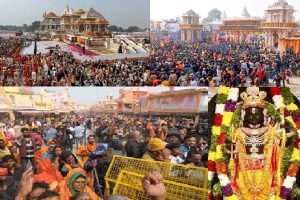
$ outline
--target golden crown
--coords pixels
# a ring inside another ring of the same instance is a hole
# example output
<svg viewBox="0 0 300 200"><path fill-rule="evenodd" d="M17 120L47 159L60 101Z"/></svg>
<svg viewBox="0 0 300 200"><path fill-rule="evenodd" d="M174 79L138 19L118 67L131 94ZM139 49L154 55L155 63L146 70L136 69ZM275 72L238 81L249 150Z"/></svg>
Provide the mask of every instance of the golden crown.
<svg viewBox="0 0 300 200"><path fill-rule="evenodd" d="M248 87L246 91L247 92L242 92L240 96L243 100L243 109L257 107L266 108L268 104L267 103L264 99L266 98L267 94L265 91L259 91L259 87L252 86L254 87Z"/></svg>

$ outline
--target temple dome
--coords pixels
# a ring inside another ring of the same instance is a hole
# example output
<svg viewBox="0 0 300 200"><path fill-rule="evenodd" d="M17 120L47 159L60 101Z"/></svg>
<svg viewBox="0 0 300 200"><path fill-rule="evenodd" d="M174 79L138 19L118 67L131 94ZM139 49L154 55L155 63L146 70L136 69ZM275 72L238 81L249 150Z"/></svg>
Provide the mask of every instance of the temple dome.
<svg viewBox="0 0 300 200"><path fill-rule="evenodd" d="M90 8L86 13L84 16L84 17L88 18L86 17L91 18L103 18L102 14L101 14L93 8Z"/></svg>
<svg viewBox="0 0 300 200"><path fill-rule="evenodd" d="M49 18L53 17L57 17L57 15L53 12L49 12L45 17Z"/></svg>
<svg viewBox="0 0 300 200"><path fill-rule="evenodd" d="M184 12L184 16L199 16L196 12L191 9L185 13Z"/></svg>

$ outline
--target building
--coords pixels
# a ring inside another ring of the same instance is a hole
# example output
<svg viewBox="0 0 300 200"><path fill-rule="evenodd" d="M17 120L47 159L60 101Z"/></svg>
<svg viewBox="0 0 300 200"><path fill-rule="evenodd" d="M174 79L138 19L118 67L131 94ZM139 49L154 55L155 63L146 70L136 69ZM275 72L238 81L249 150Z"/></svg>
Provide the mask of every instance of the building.
<svg viewBox="0 0 300 200"><path fill-rule="evenodd" d="M43 32L56 34L57 33L61 34L63 40L68 43L79 43L88 48L89 49L93 49L93 47L102 47L105 49L109 48L109 40L112 36L108 29L109 22L104 18L104 16L93 8L91 8L85 12L82 8L75 11L67 5L62 15L58 15L52 12L45 13L43 16L43 20L41 23L41 29Z"/></svg>
<svg viewBox="0 0 300 200"><path fill-rule="evenodd" d="M183 41L189 42L193 42L200 41L201 39L201 34L203 27L203 25L199 23L200 16L192 10L189 10L189 11L184 14L183 13L182 20L179 25L181 34L180 40Z"/></svg>
<svg viewBox="0 0 300 200"><path fill-rule="evenodd" d="M104 17L104 16L93 8L88 9L90 10L84 11L83 9L79 9L75 11L67 5L65 9L63 14L60 16L52 12L46 13L43 16L43 20L41 24L41 30L48 32L56 31L62 31L66 33L76 33L85 35L98 36L96 35L105 36L109 36L107 27L109 23Z"/></svg>
<svg viewBox="0 0 300 200"><path fill-rule="evenodd" d="M296 35L289 37L285 37L279 38L279 43L280 55L283 55L286 51L289 47L289 49L294 49L292 50L296 53L300 53L300 35Z"/></svg>
<svg viewBox="0 0 300 200"><path fill-rule="evenodd" d="M55 13L51 12L47 13L46 12L43 16L43 21L41 23L41 30L51 32L58 32L63 30L61 23L61 17L57 16Z"/></svg>
<svg viewBox="0 0 300 200"><path fill-rule="evenodd" d="M270 48L274 47L278 47L280 38L285 38L290 37L296 34L297 32L298 26L293 15L295 11L293 7L294 6L289 5L285 0L277 0L274 4L268 7L265 11L265 21L262 26L262 29L266 37L265 46Z"/></svg>
<svg viewBox="0 0 300 200"><path fill-rule="evenodd" d="M260 28L263 22L263 20L264 19L251 17L249 13L245 7L241 13L241 17L235 18L224 18L222 25L220 26L220 30L224 35L221 39L226 41L245 42L250 42L250 39L251 35L258 35L262 32Z"/></svg>
<svg viewBox="0 0 300 200"><path fill-rule="evenodd" d="M137 90L124 89L120 89L119 94L120 92L120 97L118 101L119 108L118 111L122 113L140 113L145 112L144 107L145 109L146 101L146 100L150 94L153 94L153 92L149 92L145 90L141 90L137 89Z"/></svg>
<svg viewBox="0 0 300 200"><path fill-rule="evenodd" d="M101 112L106 113L114 113L116 112L118 108L118 104L116 100L110 95L109 94L105 100L101 100L99 103L99 105Z"/></svg>
<svg viewBox="0 0 300 200"><path fill-rule="evenodd" d="M178 41L180 38L180 31L179 24L177 20L171 19L172 20L156 21L152 21L150 24L150 31L151 29L150 36L150 40L153 41L163 41L167 42L172 40L173 41Z"/></svg>
<svg viewBox="0 0 300 200"><path fill-rule="evenodd" d="M179 115L183 116L186 115L195 117L195 123L198 123L200 118L199 114L207 113L208 105L207 107L208 97L208 92L206 88L201 88L197 89L190 89L170 91L161 92L160 94L153 94L148 96L145 108L149 114L158 115L168 115L172 116Z"/></svg>
<svg viewBox="0 0 300 200"><path fill-rule="evenodd" d="M69 94L67 90L63 92L51 92L43 89L40 93L34 93L31 88L23 88L6 88L0 89L1 98L0 99L0 111L6 110L12 111L16 111L25 114L43 113L45 112L50 113L52 112L57 113L70 112L75 110L74 104L71 100Z"/></svg>

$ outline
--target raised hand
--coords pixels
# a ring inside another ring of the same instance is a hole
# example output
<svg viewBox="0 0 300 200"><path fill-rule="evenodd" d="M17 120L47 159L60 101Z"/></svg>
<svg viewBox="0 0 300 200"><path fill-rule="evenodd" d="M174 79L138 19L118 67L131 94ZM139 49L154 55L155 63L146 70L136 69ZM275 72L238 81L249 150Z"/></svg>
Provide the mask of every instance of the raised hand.
<svg viewBox="0 0 300 200"><path fill-rule="evenodd" d="M145 176L142 181L142 185L145 191L149 196L154 197L162 197L165 195L166 191L163 181L163 178L160 172L155 171L155 172L150 173L146 175Z"/></svg>

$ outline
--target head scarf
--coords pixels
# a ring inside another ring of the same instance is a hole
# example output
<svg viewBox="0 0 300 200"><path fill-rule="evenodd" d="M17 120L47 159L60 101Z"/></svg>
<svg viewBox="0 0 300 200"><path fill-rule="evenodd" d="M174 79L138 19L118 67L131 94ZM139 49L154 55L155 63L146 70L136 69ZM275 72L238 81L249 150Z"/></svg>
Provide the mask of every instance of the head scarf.
<svg viewBox="0 0 300 200"><path fill-rule="evenodd" d="M74 189L73 186L74 181L80 177L82 177L86 180L85 187L86 187L87 180L87 176L83 171L75 170L71 172L70 171L70 175L71 176L67 177L67 181L68 187L70 192L73 197L78 193L80 192L79 190L79 192Z"/></svg>

